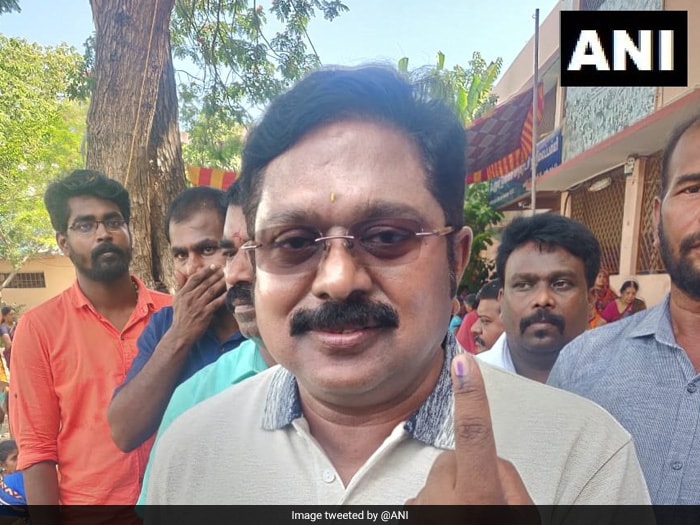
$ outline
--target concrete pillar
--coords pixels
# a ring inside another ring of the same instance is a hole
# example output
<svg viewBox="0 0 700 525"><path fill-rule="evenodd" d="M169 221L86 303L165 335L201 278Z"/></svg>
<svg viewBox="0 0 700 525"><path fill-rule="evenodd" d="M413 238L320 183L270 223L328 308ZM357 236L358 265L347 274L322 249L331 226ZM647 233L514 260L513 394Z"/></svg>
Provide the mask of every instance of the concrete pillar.
<svg viewBox="0 0 700 525"><path fill-rule="evenodd" d="M636 274L638 250L638 241L640 229L643 194L647 162L645 157L635 159L633 173L626 178L625 185L625 193L620 253L620 276L628 276Z"/></svg>

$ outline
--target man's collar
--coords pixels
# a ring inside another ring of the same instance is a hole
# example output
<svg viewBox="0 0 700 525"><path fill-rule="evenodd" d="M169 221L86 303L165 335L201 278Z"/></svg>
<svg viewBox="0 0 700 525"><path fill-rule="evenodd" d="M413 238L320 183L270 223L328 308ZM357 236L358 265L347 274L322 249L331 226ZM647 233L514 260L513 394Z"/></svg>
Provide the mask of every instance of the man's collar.
<svg viewBox="0 0 700 525"><path fill-rule="evenodd" d="M453 335L448 333L443 344L445 355L445 359L437 382L433 390L416 412L405 423L404 428L411 437L428 445L443 448L450 448L454 441L453 416L452 418L453 402L450 368L453 357L462 351ZM302 416L301 403L296 379L286 368L280 367L275 372L268 390L262 425L265 430L274 430L283 428Z"/></svg>
<svg viewBox="0 0 700 525"><path fill-rule="evenodd" d="M654 335L660 342L675 346L675 337L672 329L670 311L670 294L667 294L663 301L655 306L648 309L633 316L626 333L628 337L644 337ZM615 322L625 322L623 320Z"/></svg>
<svg viewBox="0 0 700 525"><path fill-rule="evenodd" d="M139 278L134 275L130 275L131 280L138 294L137 303L136 308L143 307L153 309L155 305L151 292ZM79 284L78 279L76 279L70 289L70 295L73 306L78 309L88 306L92 306L92 304L83 292Z"/></svg>

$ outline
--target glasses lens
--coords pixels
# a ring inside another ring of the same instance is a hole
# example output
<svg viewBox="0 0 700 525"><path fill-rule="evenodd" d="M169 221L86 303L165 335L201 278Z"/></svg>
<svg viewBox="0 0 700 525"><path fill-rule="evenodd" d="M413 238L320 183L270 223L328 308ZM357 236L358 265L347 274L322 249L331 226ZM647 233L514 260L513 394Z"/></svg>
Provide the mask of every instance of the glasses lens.
<svg viewBox="0 0 700 525"><path fill-rule="evenodd" d="M382 220L362 222L354 225L352 234L356 237L367 256L363 258L363 262L368 265L391 264L401 264L416 258L420 250L421 240L415 233L422 230L420 223L406 219L386 219Z"/></svg>
<svg viewBox="0 0 700 525"><path fill-rule="evenodd" d="M73 223L72 229L80 233L89 233L94 230L96 225L95 221L78 221Z"/></svg>
<svg viewBox="0 0 700 525"><path fill-rule="evenodd" d="M259 232L256 236L262 244L256 251L257 255L254 261L258 267L265 271L284 274L303 272L312 267L315 256L323 250L323 244L314 242L320 235L319 231L309 227L292 226L283 228L275 228Z"/></svg>
<svg viewBox="0 0 700 525"><path fill-rule="evenodd" d="M113 219L108 219L104 221L104 224L106 228L113 231L118 230L125 224L125 221L121 218L111 218Z"/></svg>

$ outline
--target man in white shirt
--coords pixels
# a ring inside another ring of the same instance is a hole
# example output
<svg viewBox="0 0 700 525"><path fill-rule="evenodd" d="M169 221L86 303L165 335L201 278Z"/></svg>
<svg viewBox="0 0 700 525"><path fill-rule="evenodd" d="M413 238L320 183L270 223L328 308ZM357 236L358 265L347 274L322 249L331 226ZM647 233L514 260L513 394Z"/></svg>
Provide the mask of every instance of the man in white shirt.
<svg viewBox="0 0 700 525"><path fill-rule="evenodd" d="M596 238L585 225L557 214L541 214L533 217L517 218L504 229L496 260L497 273L504 281L499 297L502 319L505 331L489 351L478 354L479 358L488 363L537 381L545 383L561 349L586 329L593 285L600 266L600 247Z"/></svg>
<svg viewBox="0 0 700 525"><path fill-rule="evenodd" d="M165 431L154 454L146 501L153 523L193 522L169 504L221 504L274 505L431 504L647 504L649 499L629 436L605 411L583 399L478 363L461 349L447 327L459 279L469 258L471 231L464 227L465 128L443 104L423 96L394 71L379 67L316 70L275 100L247 136L240 171L247 197L244 209L251 239L242 245L255 268L253 295L258 328L267 348L279 364L194 406ZM569 511L548 522L573 523Z"/></svg>

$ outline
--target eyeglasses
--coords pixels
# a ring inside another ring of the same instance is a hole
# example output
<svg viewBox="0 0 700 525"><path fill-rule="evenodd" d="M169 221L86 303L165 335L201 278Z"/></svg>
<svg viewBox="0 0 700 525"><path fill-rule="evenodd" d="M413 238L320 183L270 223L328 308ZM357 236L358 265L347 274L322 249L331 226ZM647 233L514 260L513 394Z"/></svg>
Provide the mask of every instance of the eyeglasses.
<svg viewBox="0 0 700 525"><path fill-rule="evenodd" d="M99 224L103 224L106 231L113 232L119 231L127 222L121 217L113 217L102 220L96 220L92 219L88 220L77 220L68 228L81 234L90 234L97 230Z"/></svg>
<svg viewBox="0 0 700 525"><path fill-rule="evenodd" d="M345 235L325 235L316 228L308 226L282 226L265 229L256 233L257 241L249 240L240 247L248 253L252 263L266 272L277 274L296 274L313 271L318 265L324 252L329 249L329 240L342 239L346 248L354 253L362 265L369 266L393 266L405 264L417 258L425 237L434 236L441 237L454 233L454 227L447 226L434 230L424 231L420 223L411 219L392 218L363 220L350 226Z"/></svg>

